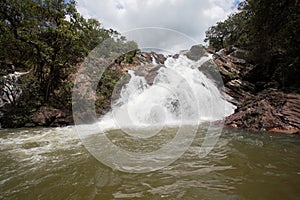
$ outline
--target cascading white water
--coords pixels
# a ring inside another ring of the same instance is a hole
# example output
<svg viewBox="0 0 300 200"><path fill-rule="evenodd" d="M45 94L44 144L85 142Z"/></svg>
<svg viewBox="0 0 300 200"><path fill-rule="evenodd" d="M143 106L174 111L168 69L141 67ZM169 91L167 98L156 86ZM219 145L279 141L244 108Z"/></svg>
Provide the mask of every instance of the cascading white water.
<svg viewBox="0 0 300 200"><path fill-rule="evenodd" d="M100 122L100 126L104 129L113 129L118 128L131 130L126 133L130 133L134 130L139 128L148 129L157 129L150 134L144 137L149 137L165 126L192 124L196 124L203 121L209 121L218 120L233 113L235 107L223 98L213 81L207 78L198 68L205 62L209 60L209 57L204 57L198 61L193 61L189 59L184 55L180 55L177 59L170 57L165 61L165 65L159 69L152 85L147 84L145 77L136 75L134 71L128 71L131 77L129 82L121 89L120 98L112 104L112 111L103 117Z"/></svg>
<svg viewBox="0 0 300 200"><path fill-rule="evenodd" d="M16 83L19 77L23 75L29 73L27 72L15 72L10 74L9 74L6 76L0 77L3 79L2 82L2 88L3 86L0 96L0 108L4 106L6 104L10 104L17 100L20 96L22 92L21 87L20 89L17 85L16 87Z"/></svg>
<svg viewBox="0 0 300 200"><path fill-rule="evenodd" d="M1 81L2 89L0 92L0 110L4 107L7 105L14 103L20 97L22 93L22 89L16 84L20 76L21 76L28 73L29 72L15 72L10 74L9 74L6 76L0 77ZM3 116L3 113L0 111L0 118L4 117ZM0 123L0 127L1 129L1 125Z"/></svg>

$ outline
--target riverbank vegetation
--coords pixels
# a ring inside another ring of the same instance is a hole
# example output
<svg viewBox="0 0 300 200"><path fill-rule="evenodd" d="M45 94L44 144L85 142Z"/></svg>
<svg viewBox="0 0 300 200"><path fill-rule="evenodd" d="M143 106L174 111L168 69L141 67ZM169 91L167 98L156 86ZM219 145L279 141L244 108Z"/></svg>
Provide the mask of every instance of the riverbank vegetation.
<svg viewBox="0 0 300 200"><path fill-rule="evenodd" d="M224 81L225 91L229 96L233 97L232 103L238 106L234 114L226 118L225 124L231 127L251 130L252 131L268 131L294 134L295 133L300 133L300 105L300 80L299 82L300 70L299 54L300 48L300 14L299 16L300 5L300 1L288 1L276 0L272 1L260 0L246 0L239 3L238 12L229 16L225 21L219 22L207 30L205 40L217 55L215 62L219 68ZM233 74L239 76L230 76Z"/></svg>
<svg viewBox="0 0 300 200"><path fill-rule="evenodd" d="M258 66L255 69L256 76L254 82L265 82L274 81L279 83L282 88L299 88L300 82L298 78L300 75L300 59L299 55L300 49L300 20L300 1L276 0L246 0L239 3L238 12L229 16L225 21L219 22L207 30L205 41L213 48L217 50L231 46L235 46L249 51L248 59Z"/></svg>
<svg viewBox="0 0 300 200"><path fill-rule="evenodd" d="M111 29L105 29L100 22L94 19L86 19L77 12L75 0L66 1L62 0L36 0L38 1L26 0L21 1L15 0L5 0L0 2L0 45L1 53L0 55L1 91L5 92L5 88L8 83L4 76L15 71L29 72L18 79L17 84L21 90L22 94L19 100L2 107L3 116L1 118L1 122L2 126L15 127L23 126L31 122L32 115L43 107L48 107L62 110L66 113L71 113L71 99L72 81L70 75L76 71L79 65L92 49L105 41L109 41L110 46L105 49L106 57L114 57L116 52L131 50L137 48L137 44L132 41L128 41L116 31ZM132 60L128 55L127 60ZM110 84L109 80L106 80L108 85Z"/></svg>

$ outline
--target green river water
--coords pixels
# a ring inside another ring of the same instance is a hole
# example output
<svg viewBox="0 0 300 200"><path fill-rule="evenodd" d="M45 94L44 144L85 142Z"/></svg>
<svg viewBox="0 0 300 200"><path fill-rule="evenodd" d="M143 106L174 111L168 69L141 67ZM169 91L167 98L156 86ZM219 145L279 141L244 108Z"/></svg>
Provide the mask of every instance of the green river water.
<svg viewBox="0 0 300 200"><path fill-rule="evenodd" d="M193 143L183 156L170 165L160 170L146 173L127 173L112 169L102 164L91 155L84 147L78 137L74 127L52 128L9 130L0 130L0 199L19 199L23 200L44 199L98 199L102 200L117 199L181 199L185 200L212 199L273 199L300 199L300 137L287 135L267 133L252 133L233 130L224 130L214 149L204 158L199 159L197 146L202 142L200 129ZM118 131L114 130L107 134L116 144L134 151L156 149L155 145L160 145L161 141L168 140L172 136L167 130L151 142L135 144Z"/></svg>

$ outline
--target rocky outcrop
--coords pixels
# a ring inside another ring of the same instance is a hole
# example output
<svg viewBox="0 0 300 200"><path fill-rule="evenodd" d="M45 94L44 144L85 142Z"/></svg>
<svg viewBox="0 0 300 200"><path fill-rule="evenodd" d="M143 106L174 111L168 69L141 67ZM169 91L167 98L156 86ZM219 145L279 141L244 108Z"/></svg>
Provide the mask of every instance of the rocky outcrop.
<svg viewBox="0 0 300 200"><path fill-rule="evenodd" d="M164 63L166 59L164 55L163 54L159 54L154 52L142 52L139 56L138 54L139 61L144 64L148 64L150 63L157 64L164 64Z"/></svg>
<svg viewBox="0 0 300 200"><path fill-rule="evenodd" d="M254 66L242 58L245 58L244 51L236 49L234 50L227 50L225 49L218 51L223 53L215 54L214 58L214 62L222 79L224 86L221 90L227 94L227 100L237 106L242 105L245 99L252 98L256 90L256 85L244 79L248 74L254 67ZM243 54L239 52L243 52Z"/></svg>
<svg viewBox="0 0 300 200"><path fill-rule="evenodd" d="M149 85L152 85L155 78L159 70L163 65L166 59L162 54L158 54L154 52L143 52L137 55L138 63L129 64L125 62L125 60L120 57L115 61L113 61L110 65L108 60L94 58L89 61L92 62L92 66L96 66L90 71L84 71L90 68L80 67L79 71L82 75L82 88L78 88L78 94L83 97L82 101L78 105L74 103L73 107L77 112L81 112L80 116L84 118L79 121L89 123L96 120L90 117L93 116L85 106L82 106L83 103L89 105L89 101L94 101L94 95L86 90L86 88L90 88L89 81L97 72L98 68L101 69L104 67L108 66L108 70L113 70L125 72L129 70L133 70L135 74L145 77L146 80ZM64 112L63 110L47 106L43 106L36 111L34 111L26 126L32 126L58 127L70 125L74 124L73 116L71 112ZM129 80L130 74L124 73L125 77L122 77L122 80L118 80L118 83L115 87L115 93L112 98L118 98L118 94L121 90L122 85L126 84ZM111 100L107 99L107 106L104 108L100 108L102 109L100 114L106 113L109 109L110 101ZM71 74L70 80L75 80L75 74Z"/></svg>
<svg viewBox="0 0 300 200"><path fill-rule="evenodd" d="M146 81L148 85L152 85L155 78L158 73L158 71L162 66L163 68L163 65L159 65L147 64L149 65L140 66L136 71L135 69L135 73L137 76L141 76L145 77Z"/></svg>
<svg viewBox="0 0 300 200"><path fill-rule="evenodd" d="M299 133L300 127L300 94L286 94L277 90L268 89L250 98L246 98L244 102L237 108L234 114L226 118L225 124L230 127L247 129L253 131L271 131L287 133L293 134L295 133Z"/></svg>
<svg viewBox="0 0 300 200"><path fill-rule="evenodd" d="M225 97L228 101L237 106L235 113L225 119L225 125L234 128L240 128L255 131L267 131L287 133L292 134L299 133L300 127L300 94L296 92L284 92L278 89L278 85L276 82L264 81L256 81L256 75L259 76L259 67L250 63L246 51L235 48L230 48L221 50L215 53L213 50L206 51L201 45L195 45L189 51L183 52L189 59L196 61L200 60L204 56L208 56L213 53L213 59L202 64L199 68L204 74L214 81L221 91L226 94ZM125 63L124 58L110 64L107 60L96 60L93 66L109 66L109 69L125 72L132 69L136 75L145 77L147 84L152 85L159 71L164 65L166 58L164 55L151 52L143 52L136 55L135 62L132 64ZM31 113L31 117L28 121L27 126L64 126L73 124L73 117L71 112L66 112L60 109L44 106ZM126 84L130 78L130 74L123 73L127 75L114 87L117 94L121 91L122 85ZM78 108L88 122L94 119L88 119L89 114L84 107L80 108L81 102ZM88 96L87 93L79 88L79 90L86 101L93 100L94 96ZM83 82L87 83L90 77L83 77ZM180 54L171 56L176 59ZM118 99L118 94L113 96ZM95 74L91 71L91 75Z"/></svg>
<svg viewBox="0 0 300 200"><path fill-rule="evenodd" d="M73 119L71 114L68 114L58 109L47 107L42 107L36 112L32 118L32 122L37 126L45 126L58 127L65 126L73 124Z"/></svg>
<svg viewBox="0 0 300 200"><path fill-rule="evenodd" d="M254 95L253 92L254 92L255 86L252 84L246 81L242 81L241 79L234 79L236 80L232 80L226 83L222 89L223 92L227 94L227 101L228 101L237 106L241 106L243 103L245 99L250 99L255 96Z"/></svg>
<svg viewBox="0 0 300 200"><path fill-rule="evenodd" d="M226 118L225 125L229 127L246 129L252 131L264 131L279 132L293 134L300 132L300 95L296 93L286 93L277 89L278 85L276 82L251 82L256 79L248 78L255 76L255 73L257 66L250 64L247 59L247 51L236 49L229 51L225 49L214 56L215 60L214 61L223 80L224 84L222 91L227 94L227 100L237 106L234 114Z"/></svg>

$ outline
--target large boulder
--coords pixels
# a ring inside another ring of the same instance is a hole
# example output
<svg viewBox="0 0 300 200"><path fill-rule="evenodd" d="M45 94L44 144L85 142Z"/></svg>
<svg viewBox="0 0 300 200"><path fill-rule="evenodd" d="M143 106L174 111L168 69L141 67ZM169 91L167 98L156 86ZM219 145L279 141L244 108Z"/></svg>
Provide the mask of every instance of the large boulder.
<svg viewBox="0 0 300 200"><path fill-rule="evenodd" d="M196 61L200 60L203 56L207 53L205 49L202 45L196 45L192 46L190 50L186 53L186 56L190 59Z"/></svg>

